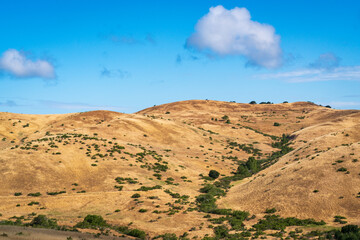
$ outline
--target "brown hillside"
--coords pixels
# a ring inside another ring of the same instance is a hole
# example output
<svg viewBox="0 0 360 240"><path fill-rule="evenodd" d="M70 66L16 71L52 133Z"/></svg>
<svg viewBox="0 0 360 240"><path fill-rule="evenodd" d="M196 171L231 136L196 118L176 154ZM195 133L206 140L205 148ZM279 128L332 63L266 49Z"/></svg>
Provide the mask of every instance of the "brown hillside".
<svg viewBox="0 0 360 240"><path fill-rule="evenodd" d="M263 212L269 208L275 207L282 216L294 216L295 211L298 218L310 218L320 219L331 222L336 215L345 216L353 223L360 224L359 214L360 208L359 194L360 190L360 113L353 115L312 126L293 133L297 137L293 145L296 149L285 156L274 165L262 171L246 181L233 187L225 198L220 201L222 206L239 209L250 209L254 212ZM340 167L347 170L339 171Z"/></svg>
<svg viewBox="0 0 360 240"><path fill-rule="evenodd" d="M134 114L123 114L115 112L101 111L56 115L31 115L0 113L0 177L1 219L25 215L35 212L59 219L60 223L73 225L88 214L101 215L112 224L127 225L141 229L153 236L171 231L179 235L189 231L189 237L213 234L204 213L196 211L196 197L205 181L200 175L207 176L210 169L218 170L223 176L231 176L238 166L238 161L246 161L254 149L258 151L257 158L261 159L279 150L271 146L277 135L290 134L295 138L290 145L295 149L284 156L275 164L251 177L234 183L225 197L217 201L219 207L245 210L257 216L253 222L261 217L265 209L275 207L281 216L322 219L332 226L335 214L345 216L350 223L359 223L360 203L359 193L360 179L360 112L353 110L334 110L306 102L275 104L246 104L211 101L194 100L166 104L146 109ZM234 148L229 142L243 144L249 151ZM147 191L138 191L142 187L155 187ZM37 197L27 195L38 192L42 195ZM140 198L130 197L139 192ZM343 166L347 171L336 171Z"/></svg>
<svg viewBox="0 0 360 240"><path fill-rule="evenodd" d="M218 124L210 119L220 120L225 115L229 116L232 123L239 126L246 126L274 135L280 135L284 133L291 133L300 129L316 124L339 118L358 112L357 110L336 110L322 107L310 102L300 102L276 104L247 104L206 100L194 100L188 101L176 102L153 107L138 112L138 114L160 116L164 118L169 118L180 121L189 121L196 124L203 124L207 123L213 125ZM274 122L281 123L280 127L274 128Z"/></svg>

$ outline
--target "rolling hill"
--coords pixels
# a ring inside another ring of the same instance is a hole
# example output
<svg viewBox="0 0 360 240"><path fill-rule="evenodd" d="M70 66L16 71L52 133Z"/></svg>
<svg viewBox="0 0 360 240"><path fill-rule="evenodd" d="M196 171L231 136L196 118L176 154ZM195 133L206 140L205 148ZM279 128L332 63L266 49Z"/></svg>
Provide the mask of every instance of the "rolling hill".
<svg viewBox="0 0 360 240"><path fill-rule="evenodd" d="M33 212L55 218L63 225L74 225L88 214L102 215L110 224L129 226L143 230L151 237L167 233L192 237L213 236L215 227L224 224L235 232L250 228L257 222L265 217L266 210L273 209L280 217L312 218L316 221L325 221L328 226L338 227L344 225L334 221L334 216L340 216L351 224L360 224L360 110L335 110L307 102L272 104L246 104L205 100L191 100L155 106L132 114L126 114L108 111L98 111L53 115L29 115L0 112L0 200L0 219L5 220L15 216L28 216ZM212 194L217 209L228 209L246 211L250 214L241 229L235 229L231 222L210 220L220 216L213 210L201 210L199 194ZM230 179L225 187L220 180L213 180L208 176L210 169L220 173L219 179ZM242 175L239 166L249 166L251 160L255 165ZM204 186L216 186L217 193L211 193L204 190Z"/></svg>

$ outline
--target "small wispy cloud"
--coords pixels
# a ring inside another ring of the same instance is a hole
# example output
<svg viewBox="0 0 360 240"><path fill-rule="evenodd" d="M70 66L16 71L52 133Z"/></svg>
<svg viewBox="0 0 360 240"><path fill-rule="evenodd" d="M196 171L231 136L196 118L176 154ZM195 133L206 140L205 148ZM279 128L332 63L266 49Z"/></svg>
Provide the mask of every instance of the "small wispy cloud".
<svg viewBox="0 0 360 240"><path fill-rule="evenodd" d="M0 106L3 107L15 107L19 106L16 102L11 100L7 100L6 102L0 102Z"/></svg>
<svg viewBox="0 0 360 240"><path fill-rule="evenodd" d="M118 69L109 69L105 67L104 66L100 73L101 77L114 78L119 78L121 79L128 78L132 75L129 72Z"/></svg>
<svg viewBox="0 0 360 240"><path fill-rule="evenodd" d="M138 40L131 36L122 36L110 35L109 34L108 39L114 43L119 43L132 45L140 43Z"/></svg>
<svg viewBox="0 0 360 240"><path fill-rule="evenodd" d="M152 34L148 33L145 38L146 41L154 45L158 44L157 43L157 42Z"/></svg>
<svg viewBox="0 0 360 240"><path fill-rule="evenodd" d="M359 108L360 106L360 102L348 101L335 101L331 102L327 105L333 106L331 107L346 108L351 107L355 107Z"/></svg>
<svg viewBox="0 0 360 240"><path fill-rule="evenodd" d="M311 68L320 69L330 70L329 71L339 67L341 59L339 57L332 53L325 53L323 54L322 54L313 62L309 64L310 69Z"/></svg>
<svg viewBox="0 0 360 240"><path fill-rule="evenodd" d="M142 45L146 44L157 45L157 42L154 36L155 35L149 34L151 33L146 34L146 36L142 38L138 38L131 35L126 35L112 34L114 33L108 34L104 34L102 33L98 36L102 39L110 41L116 44L135 45Z"/></svg>
<svg viewBox="0 0 360 240"><path fill-rule="evenodd" d="M93 105L84 103L74 102L63 102L44 100L38 100L39 104L48 108L54 109L71 110L79 111L92 110L107 110L118 111L122 111L125 109L124 108L116 106L100 105Z"/></svg>
<svg viewBox="0 0 360 240"><path fill-rule="evenodd" d="M15 49L9 49L4 52L0 59L0 71L6 74L16 78L33 78L37 77L45 79L55 79L55 72L54 67L49 61L39 59L35 60L30 59L24 53L19 51Z"/></svg>
<svg viewBox="0 0 360 240"><path fill-rule="evenodd" d="M175 61L177 64L181 64L182 62L182 58L180 54L179 53L176 57Z"/></svg>
<svg viewBox="0 0 360 240"><path fill-rule="evenodd" d="M177 64L181 64L184 61L196 61L200 59L198 56L187 53L188 54L177 54L175 59L175 63Z"/></svg>
<svg viewBox="0 0 360 240"><path fill-rule="evenodd" d="M283 80L287 82L297 83L302 82L328 81L360 81L360 66L346 66L342 67L336 67L330 71L327 69L305 69L293 71L275 73L273 74L266 74L258 75L255 77L260 77L258 78L262 79Z"/></svg>
<svg viewBox="0 0 360 240"><path fill-rule="evenodd" d="M342 97L349 98L360 98L360 94L353 94L351 95L346 95Z"/></svg>

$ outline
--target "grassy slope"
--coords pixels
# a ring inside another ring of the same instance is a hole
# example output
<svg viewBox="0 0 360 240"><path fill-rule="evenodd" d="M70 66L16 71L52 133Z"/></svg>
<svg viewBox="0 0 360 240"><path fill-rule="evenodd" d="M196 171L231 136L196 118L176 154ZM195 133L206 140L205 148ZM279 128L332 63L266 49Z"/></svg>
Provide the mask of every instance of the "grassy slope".
<svg viewBox="0 0 360 240"><path fill-rule="evenodd" d="M0 189L2 219L37 212L55 217L65 224L74 224L79 216L84 216L89 213L102 215L113 224L127 224L133 221L133 226L144 230L154 235L165 232L183 233L196 226L191 235L211 234L213 230L205 228L208 224L203 213L183 211L195 204L178 204L164 189L190 196L189 202L193 202L203 181L198 174L207 174L210 169L215 169L225 175L230 175L237 167L236 163L225 157L234 156L245 161L250 155L242 151L235 151L227 147L227 140L250 144L261 150L264 155L276 150L271 147L272 140L267 134L280 136L284 133L295 135L294 151L282 158L279 162L250 179L237 183L223 199L219 200L220 206L246 210L259 215L267 208L276 207L283 216L312 217L331 222L334 215L345 215L351 222L358 223L360 199L355 196L360 190L359 162L352 162L352 159L360 159L359 143L360 139L359 129L360 115L358 111L344 111L329 109L308 103L296 103L265 105L255 105L210 101L184 101L153 107L134 114L125 114L103 111L58 115L25 115L0 112L0 185L5 186ZM153 166L158 161L148 153L143 159L134 154L143 152L143 148L156 152L155 158L162 154L160 163L169 167L160 180L153 176L154 171L139 166L146 164ZM124 184L122 192L114 188L116 177L137 178L138 184ZM140 186L153 186L158 184L163 188L142 193L138 202L131 197ZM166 211L173 207L184 207L172 216L167 213L154 214L153 210ZM115 152L110 158L108 150L116 144L126 147L119 153ZM49 196L45 192L67 191L64 195ZM69 134L86 134L97 139L85 139ZM164 181L170 177L180 185L169 185ZM33 140L51 138L58 141L45 141L28 143ZM41 197L28 197L27 193L41 192ZM339 167L346 167L350 173L336 172ZM71 137L63 140L56 134L66 134ZM96 153L109 156L90 159ZM30 201L38 201L39 205L27 206ZM231 122L220 121L225 114ZM14 192L22 192L23 196L14 196ZM148 209L146 213L138 213L139 209ZM85 155L89 146L91 150L90 156ZM157 196L159 199L149 199L148 196ZM337 159L343 162L332 165ZM274 122L281 124L274 128ZM95 144L99 146L96 151Z"/></svg>

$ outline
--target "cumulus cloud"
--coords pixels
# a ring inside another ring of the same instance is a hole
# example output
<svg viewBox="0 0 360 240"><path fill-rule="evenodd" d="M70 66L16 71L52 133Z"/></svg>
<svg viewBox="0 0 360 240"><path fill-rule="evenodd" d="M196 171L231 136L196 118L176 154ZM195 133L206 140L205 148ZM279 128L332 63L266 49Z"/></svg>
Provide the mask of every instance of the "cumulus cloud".
<svg viewBox="0 0 360 240"><path fill-rule="evenodd" d="M15 49L10 49L5 51L0 59L0 70L15 77L20 78L27 78L38 77L46 79L51 79L55 78L55 73L53 65L47 61L43 60L34 60L28 59L24 53L20 52Z"/></svg>
<svg viewBox="0 0 360 240"><path fill-rule="evenodd" d="M334 54L332 53L323 53L325 54L321 54L314 62L309 64L309 67L317 69L321 69L332 70L335 68L339 67L341 59Z"/></svg>
<svg viewBox="0 0 360 240"><path fill-rule="evenodd" d="M326 69L304 69L293 71L283 72L272 74L265 74L257 76L263 79L284 80L288 82L304 82L327 81L360 81L360 66L348 66L344 67L339 67L333 68L330 72Z"/></svg>
<svg viewBox="0 0 360 240"><path fill-rule="evenodd" d="M195 32L186 40L186 47L195 49L204 52L211 52L221 56L232 55L238 55L245 56L248 61L247 65L253 65L268 68L275 68L280 66L282 62L282 51L280 47L280 36L276 34L273 26L261 23L251 20L251 16L249 12L246 8L240 8L236 7L230 10L225 9L222 5L210 8L209 12L198 21L195 27Z"/></svg>

